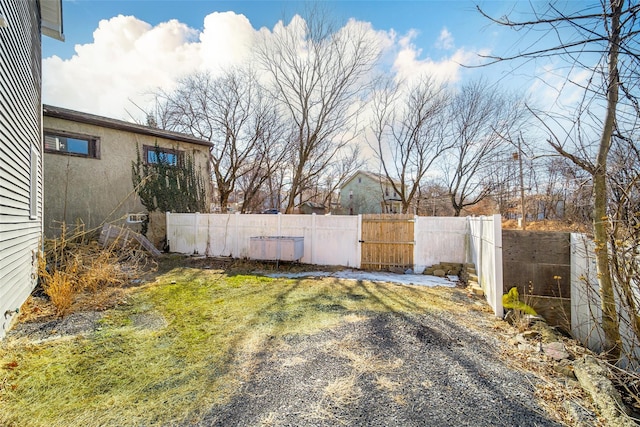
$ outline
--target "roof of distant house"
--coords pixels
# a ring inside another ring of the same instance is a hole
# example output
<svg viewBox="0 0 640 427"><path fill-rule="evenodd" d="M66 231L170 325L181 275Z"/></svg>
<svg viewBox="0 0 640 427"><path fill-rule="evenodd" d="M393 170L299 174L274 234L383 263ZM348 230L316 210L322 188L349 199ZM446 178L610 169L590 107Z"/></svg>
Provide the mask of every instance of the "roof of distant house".
<svg viewBox="0 0 640 427"><path fill-rule="evenodd" d="M368 177L374 181L379 182L388 182L389 180L385 175L367 171L357 171L352 175L342 184L342 188L343 188L358 175L363 175ZM400 185L400 182L396 180L393 181L397 184L395 185Z"/></svg>
<svg viewBox="0 0 640 427"><path fill-rule="evenodd" d="M43 115L49 117L58 118L76 122L90 124L107 128L132 132L176 141L189 143L211 147L213 145L211 142L189 135L124 121L82 112L48 105L43 105Z"/></svg>

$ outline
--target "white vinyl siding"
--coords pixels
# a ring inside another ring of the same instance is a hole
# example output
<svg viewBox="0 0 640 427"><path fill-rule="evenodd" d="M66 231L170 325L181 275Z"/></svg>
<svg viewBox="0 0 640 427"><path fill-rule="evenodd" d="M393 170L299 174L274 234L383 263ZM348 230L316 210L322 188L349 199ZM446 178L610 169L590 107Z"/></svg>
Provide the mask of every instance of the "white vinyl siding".
<svg viewBox="0 0 640 427"><path fill-rule="evenodd" d="M34 220L38 218L39 194L39 165L40 157L38 149L35 146L31 145L30 156L30 186L29 203L30 219Z"/></svg>
<svg viewBox="0 0 640 427"><path fill-rule="evenodd" d="M15 316L4 316L5 312L19 308L28 297L36 283L34 256L39 248L42 232L42 217L41 94L41 57L38 2L30 1L0 0L0 9L11 25L1 29L0 40L0 116L0 204L0 339L4 336Z"/></svg>

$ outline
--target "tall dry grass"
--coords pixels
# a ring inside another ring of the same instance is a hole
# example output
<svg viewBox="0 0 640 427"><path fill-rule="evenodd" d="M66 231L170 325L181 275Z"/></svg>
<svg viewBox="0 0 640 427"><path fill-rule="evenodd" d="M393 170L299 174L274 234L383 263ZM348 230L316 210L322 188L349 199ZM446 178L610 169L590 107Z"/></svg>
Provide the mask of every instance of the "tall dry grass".
<svg viewBox="0 0 640 427"><path fill-rule="evenodd" d="M116 240L111 246L101 247L96 240L97 236L97 230L86 231L82 228L77 228L70 232L62 223L60 237L46 240L44 246L44 251L39 254L38 261L38 274L41 287L56 308L56 314L60 317L67 315L72 309L73 304L79 294L84 293L95 293L107 287L119 287L139 277L144 269L149 265L150 260L145 252L133 247L121 248Z"/></svg>

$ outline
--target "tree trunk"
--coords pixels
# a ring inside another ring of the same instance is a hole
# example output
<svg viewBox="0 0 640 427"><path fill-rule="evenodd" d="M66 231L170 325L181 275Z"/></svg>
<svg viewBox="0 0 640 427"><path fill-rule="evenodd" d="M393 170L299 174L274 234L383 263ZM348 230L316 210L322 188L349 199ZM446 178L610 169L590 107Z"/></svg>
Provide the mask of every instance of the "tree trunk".
<svg viewBox="0 0 640 427"><path fill-rule="evenodd" d="M619 93L619 79L617 63L620 39L620 18L623 0L611 0L611 34L609 45L607 100L607 109L593 177L594 183L594 211L593 223L596 248L595 252L602 311L602 327L605 340L604 349L612 360L619 359L621 351L621 342L613 282L609 263L610 259L608 242L609 220L607 213L607 159L611 145L611 139L615 127L616 111Z"/></svg>

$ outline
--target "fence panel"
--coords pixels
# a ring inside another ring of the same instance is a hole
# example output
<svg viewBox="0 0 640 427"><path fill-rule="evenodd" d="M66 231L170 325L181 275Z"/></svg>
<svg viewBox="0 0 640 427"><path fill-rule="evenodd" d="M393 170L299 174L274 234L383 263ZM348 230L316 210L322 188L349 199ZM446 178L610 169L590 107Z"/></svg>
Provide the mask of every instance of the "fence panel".
<svg viewBox="0 0 640 427"><path fill-rule="evenodd" d="M304 237L304 255L300 262L321 265L342 265L359 269L358 226L358 216L279 215L245 214L179 214L167 213L167 237L171 252L240 258L249 257L250 237L273 236Z"/></svg>
<svg viewBox="0 0 640 427"><path fill-rule="evenodd" d="M415 242L416 240L414 260L415 265L414 270L418 273L422 273L425 268L441 262L451 262L462 263L470 261L467 257L469 242L469 225L467 217L416 217L415 230Z"/></svg>
<svg viewBox="0 0 640 427"><path fill-rule="evenodd" d="M502 234L501 219L500 215L494 215L491 217L474 217L468 218L470 229L470 239L468 259L475 264L480 284L485 294L488 303L493 309L496 316L502 317L503 313L502 299L503 281L502 256Z"/></svg>

